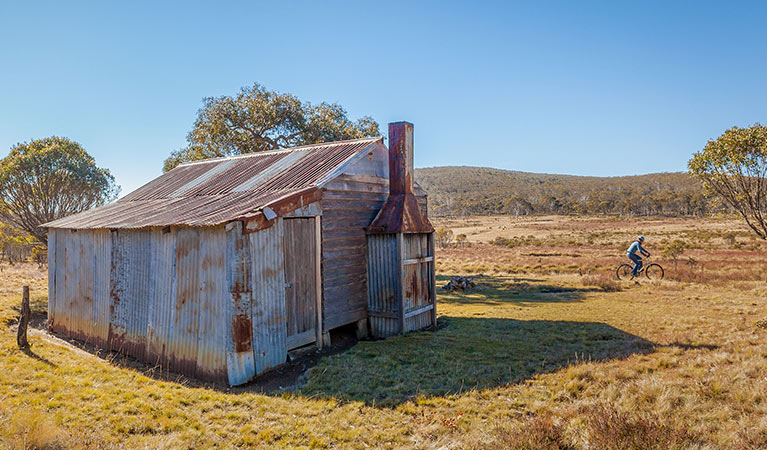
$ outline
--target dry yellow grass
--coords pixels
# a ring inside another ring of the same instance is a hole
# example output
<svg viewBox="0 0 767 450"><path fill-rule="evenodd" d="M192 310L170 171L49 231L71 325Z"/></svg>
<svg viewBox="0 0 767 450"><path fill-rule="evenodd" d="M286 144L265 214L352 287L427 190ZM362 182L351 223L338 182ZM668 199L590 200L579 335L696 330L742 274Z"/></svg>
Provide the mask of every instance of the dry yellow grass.
<svg viewBox="0 0 767 450"><path fill-rule="evenodd" d="M518 220L512 216L502 215L500 216L482 216L463 218L437 218L432 221L436 228L445 227L451 229L455 235L465 234L470 242L488 242L498 237L531 236L549 238L572 235L579 232L595 235L606 233L617 234L631 239L642 232L649 237L672 233L678 233L702 230L720 233L732 231L748 236L750 232L746 224L737 217L717 218L706 218L684 217L676 218L642 217L635 218L579 216L521 216Z"/></svg>
<svg viewBox="0 0 767 450"><path fill-rule="evenodd" d="M763 253L759 249L737 248L721 235L733 225L727 221L652 220L640 231L648 236L649 249L663 237L684 236L709 243L688 253L704 267L702 277L675 280L673 266L666 261L667 279L660 282L620 283L621 291L604 291L605 273L622 261L620 250L635 231L606 219L578 220L554 218L549 230L474 235L472 248L439 251L439 278L454 274L474 274L482 287L474 292L449 294L440 290L440 330L360 344L346 353L326 359L309 373L309 383L301 392L272 395L160 380L80 350L43 333L32 333L32 353L16 350L12 323L22 284L31 284L35 311L44 308L46 277L35 265L3 267L0 298L0 448L204 448L209 447L320 448L767 448L767 330L756 325L766 315ZM532 234L534 238L511 248L477 242ZM751 247L750 237L738 234L736 241Z"/></svg>

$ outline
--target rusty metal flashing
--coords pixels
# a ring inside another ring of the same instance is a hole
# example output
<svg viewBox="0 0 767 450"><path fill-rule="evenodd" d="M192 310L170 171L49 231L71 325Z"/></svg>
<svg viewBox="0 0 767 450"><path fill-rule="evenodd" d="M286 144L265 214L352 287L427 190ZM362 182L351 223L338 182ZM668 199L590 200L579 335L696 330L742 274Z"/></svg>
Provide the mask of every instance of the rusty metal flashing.
<svg viewBox="0 0 767 450"><path fill-rule="evenodd" d="M389 123L389 186L390 194L376 217L367 229L368 233L429 233L435 231L427 217L421 210L414 194L413 141L413 124L406 122Z"/></svg>
<svg viewBox="0 0 767 450"><path fill-rule="evenodd" d="M271 227L277 218L289 213L295 210L316 202L322 198L322 189L311 187L299 192L288 195L271 202L265 206L253 216L236 218L235 220L239 220L243 222L243 233L249 233L259 231ZM269 212L268 216L264 211L268 208ZM271 219L267 217L271 215Z"/></svg>
<svg viewBox="0 0 767 450"><path fill-rule="evenodd" d="M375 219L367 229L368 233L429 233L435 230L428 219L421 211L416 198L413 194L390 194Z"/></svg>

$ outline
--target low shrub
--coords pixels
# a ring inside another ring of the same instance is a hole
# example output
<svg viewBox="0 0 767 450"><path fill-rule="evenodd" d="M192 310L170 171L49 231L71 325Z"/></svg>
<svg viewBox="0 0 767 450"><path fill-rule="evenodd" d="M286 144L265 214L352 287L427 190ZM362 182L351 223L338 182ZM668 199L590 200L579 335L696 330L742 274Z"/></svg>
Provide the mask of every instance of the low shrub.
<svg viewBox="0 0 767 450"><path fill-rule="evenodd" d="M498 448L510 448L522 450L567 450L576 448L566 439L565 427L562 423L549 416L534 416L523 421L510 430L497 430L494 434L498 442L494 443L493 447Z"/></svg>
<svg viewBox="0 0 767 450"><path fill-rule="evenodd" d="M656 416L645 414L632 414L619 410L613 406L601 404L593 408L587 413L586 417L590 447L595 448L624 449L687 449L698 443L694 435L686 429L676 427Z"/></svg>
<svg viewBox="0 0 767 450"><path fill-rule="evenodd" d="M586 286L590 286L597 287L601 289L606 292L617 292L622 290L622 286L615 280L607 274L602 273L597 275L588 275L581 278L582 285Z"/></svg>

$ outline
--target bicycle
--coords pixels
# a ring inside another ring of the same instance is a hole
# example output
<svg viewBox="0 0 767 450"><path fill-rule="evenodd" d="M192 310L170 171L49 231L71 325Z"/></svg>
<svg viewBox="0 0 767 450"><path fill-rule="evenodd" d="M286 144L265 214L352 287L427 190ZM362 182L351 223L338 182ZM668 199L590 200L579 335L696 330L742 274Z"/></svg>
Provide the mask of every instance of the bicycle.
<svg viewBox="0 0 767 450"><path fill-rule="evenodd" d="M644 260L642 266L635 276L635 277L639 277L643 272L646 277L651 280L659 280L663 279L664 273L664 269L658 263L649 263L649 257L647 257L648 264L644 264ZM633 265L625 263L622 263L616 270L616 275L619 280L628 280L632 279L631 273L633 269Z"/></svg>

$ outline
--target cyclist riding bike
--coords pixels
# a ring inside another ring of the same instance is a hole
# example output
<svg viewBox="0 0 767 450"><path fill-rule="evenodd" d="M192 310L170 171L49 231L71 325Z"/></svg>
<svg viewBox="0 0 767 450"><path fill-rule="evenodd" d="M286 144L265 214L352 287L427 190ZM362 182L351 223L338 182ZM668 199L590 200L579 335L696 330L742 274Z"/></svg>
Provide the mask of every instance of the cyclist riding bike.
<svg viewBox="0 0 767 450"><path fill-rule="evenodd" d="M627 257L635 264L631 272L631 277L634 278L642 267L642 258L636 253L638 252L642 255L646 257L650 257L650 253L643 248L641 244L645 240L644 236L640 235L631 245L627 250Z"/></svg>

